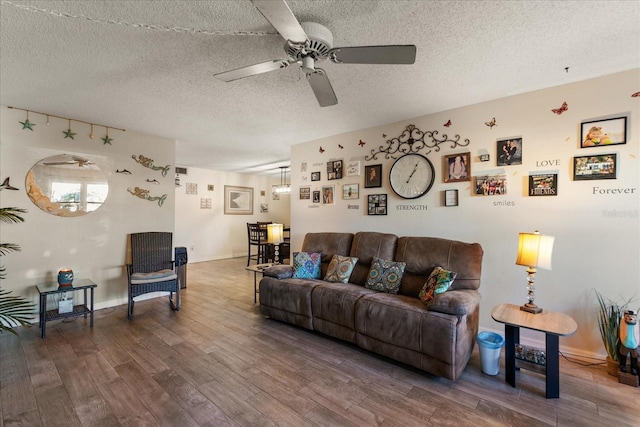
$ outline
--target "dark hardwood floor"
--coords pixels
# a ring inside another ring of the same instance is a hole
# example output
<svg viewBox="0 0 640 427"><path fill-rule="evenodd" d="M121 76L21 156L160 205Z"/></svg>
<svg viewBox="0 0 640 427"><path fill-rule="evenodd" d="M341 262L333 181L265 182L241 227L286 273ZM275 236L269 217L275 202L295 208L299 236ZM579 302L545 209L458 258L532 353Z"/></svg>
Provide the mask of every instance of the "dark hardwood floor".
<svg viewBox="0 0 640 427"><path fill-rule="evenodd" d="M133 321L126 320L126 305L97 311L93 329L84 318L49 323L45 341L40 338L38 326L21 329L18 339L9 333L0 334L0 426L125 426L144 425L187 426L285 425L292 426L416 426L421 425L528 426L547 425L570 426L640 426L640 389L622 385L601 366L583 366L562 359L560 399L544 399L544 376L528 371L518 372L518 389L505 384L503 367L496 377L482 374L477 348L462 377L456 382L440 379L324 336L261 317L253 299L253 273L245 270L246 258L188 264L188 288L182 292L182 311L170 311L166 297L136 303Z"/></svg>

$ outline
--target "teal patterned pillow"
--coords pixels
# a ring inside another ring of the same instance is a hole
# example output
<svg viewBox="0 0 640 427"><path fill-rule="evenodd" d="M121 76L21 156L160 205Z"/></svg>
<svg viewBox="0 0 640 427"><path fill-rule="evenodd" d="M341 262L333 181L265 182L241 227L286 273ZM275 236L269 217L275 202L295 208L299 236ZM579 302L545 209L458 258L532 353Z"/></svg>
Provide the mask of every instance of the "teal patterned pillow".
<svg viewBox="0 0 640 427"><path fill-rule="evenodd" d="M400 287L401 281L406 265L404 262L396 262L384 260L373 256L373 261L371 265L365 287L370 290L380 291L392 294L397 294Z"/></svg>
<svg viewBox="0 0 640 427"><path fill-rule="evenodd" d="M358 257L349 257L337 255L333 255L328 267L324 280L328 282L348 283L349 279L358 260Z"/></svg>
<svg viewBox="0 0 640 427"><path fill-rule="evenodd" d="M457 273L449 271L437 266L433 270L419 293L419 298L425 305L437 295L447 291L457 276Z"/></svg>
<svg viewBox="0 0 640 427"><path fill-rule="evenodd" d="M294 252L293 263L294 272L293 273L293 278L308 279L320 279L321 275L321 253L299 252Z"/></svg>

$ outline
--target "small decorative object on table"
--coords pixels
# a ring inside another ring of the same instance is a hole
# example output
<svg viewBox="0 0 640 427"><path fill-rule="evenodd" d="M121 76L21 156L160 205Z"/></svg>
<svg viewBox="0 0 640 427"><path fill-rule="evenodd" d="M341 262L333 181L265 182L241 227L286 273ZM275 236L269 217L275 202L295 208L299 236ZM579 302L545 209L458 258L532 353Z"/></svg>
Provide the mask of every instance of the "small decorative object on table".
<svg viewBox="0 0 640 427"><path fill-rule="evenodd" d="M72 287L73 277L74 279L73 271L70 269L61 269L58 273L57 281L60 288L71 287Z"/></svg>
<svg viewBox="0 0 640 427"><path fill-rule="evenodd" d="M625 310L622 318L620 322L620 329L619 336L620 340L619 351L620 372L619 381L627 385L638 386L638 361L640 336L637 325L637 314L632 310ZM627 357L628 353L630 357L630 364L627 370Z"/></svg>

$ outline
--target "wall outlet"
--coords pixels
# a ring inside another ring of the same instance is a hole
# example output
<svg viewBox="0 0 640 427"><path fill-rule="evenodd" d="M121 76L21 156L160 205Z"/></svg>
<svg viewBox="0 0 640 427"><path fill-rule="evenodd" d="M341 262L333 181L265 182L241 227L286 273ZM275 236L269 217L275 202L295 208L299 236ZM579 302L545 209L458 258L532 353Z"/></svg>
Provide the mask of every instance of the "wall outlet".
<svg viewBox="0 0 640 427"><path fill-rule="evenodd" d="M191 245L190 248L191 251L195 250L194 249L194 245Z"/></svg>

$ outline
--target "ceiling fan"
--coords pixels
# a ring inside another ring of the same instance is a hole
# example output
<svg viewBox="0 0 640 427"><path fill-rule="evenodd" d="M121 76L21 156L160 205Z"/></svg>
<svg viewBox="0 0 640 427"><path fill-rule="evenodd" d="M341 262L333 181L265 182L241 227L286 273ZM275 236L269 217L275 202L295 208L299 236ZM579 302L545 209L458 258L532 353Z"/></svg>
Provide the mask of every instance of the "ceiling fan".
<svg viewBox="0 0 640 427"><path fill-rule="evenodd" d="M287 55L287 59L276 59L220 73L214 75L217 79L227 82L287 67L292 64L298 64L304 73L321 107L331 106L337 104L337 99L327 75L323 69L315 67L315 63L328 58L333 62L339 64L411 64L415 63L416 45L398 45L343 47L333 47L333 37L331 31L321 24L310 22L299 23L284 0L251 0L254 5L260 12L274 27L286 41L284 48Z"/></svg>

